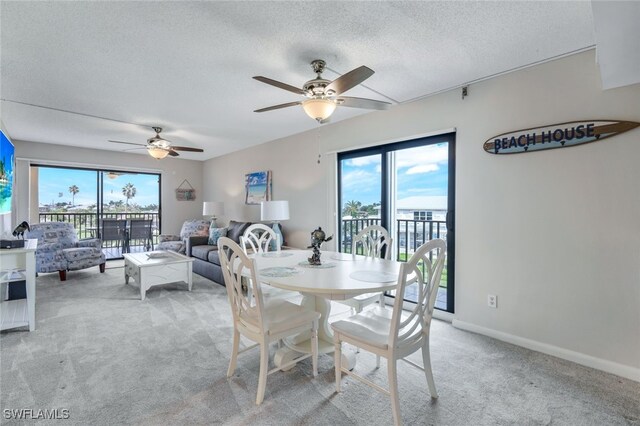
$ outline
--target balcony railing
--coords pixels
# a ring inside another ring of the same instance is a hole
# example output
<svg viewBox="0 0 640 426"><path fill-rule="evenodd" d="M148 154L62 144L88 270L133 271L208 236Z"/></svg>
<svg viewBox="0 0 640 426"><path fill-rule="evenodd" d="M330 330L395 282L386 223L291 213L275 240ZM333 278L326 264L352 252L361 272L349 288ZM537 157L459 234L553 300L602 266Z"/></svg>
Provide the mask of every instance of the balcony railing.
<svg viewBox="0 0 640 426"><path fill-rule="evenodd" d="M405 261L409 259L416 249L428 241L435 238L443 238L446 242L447 234L446 221L428 220L418 220L398 219L396 222L394 241L395 258L399 261ZM347 253L351 253L352 239L358 232L367 226L372 225L380 225L382 220L378 218L366 219L343 219L341 229L341 252ZM442 273L436 306L438 309L446 309L447 267L447 262L445 259L445 265ZM416 302L417 295L415 286L409 286L405 293L405 300Z"/></svg>
<svg viewBox="0 0 640 426"><path fill-rule="evenodd" d="M402 261L407 260L415 251L419 247L431 239L438 238L446 239L447 230L445 221L427 220L418 220L398 219L396 222L396 234L394 237L396 259ZM381 219L377 218L343 219L341 230L341 252L350 253L353 237L360 231L366 227L372 225L381 225Z"/></svg>
<svg viewBox="0 0 640 426"><path fill-rule="evenodd" d="M99 224L99 219L117 219L121 220L136 219L143 219L152 220L152 236L153 246L157 245L158 241L160 225L159 220L159 214L156 212L137 212L133 213L115 212L106 212L99 215L96 213L72 213L66 212L54 213L49 212L45 213L39 213L39 222L65 222L73 224L79 239L88 238L98 238L100 233ZM109 249L116 248L118 243L115 241L103 241L103 249ZM106 254L109 257L114 257L112 250ZM121 257L121 253L114 256ZM139 240L140 245L145 244Z"/></svg>

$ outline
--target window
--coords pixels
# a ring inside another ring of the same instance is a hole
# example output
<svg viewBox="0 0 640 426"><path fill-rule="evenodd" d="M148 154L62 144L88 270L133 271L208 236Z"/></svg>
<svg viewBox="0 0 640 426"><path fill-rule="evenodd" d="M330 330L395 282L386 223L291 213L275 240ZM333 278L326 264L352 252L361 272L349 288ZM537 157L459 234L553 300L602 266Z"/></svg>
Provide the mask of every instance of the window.
<svg viewBox="0 0 640 426"><path fill-rule="evenodd" d="M73 224L79 238L100 237L100 225L104 219L113 219L125 221L132 219L150 219L152 231L151 241L155 246L161 227L160 186L161 175L152 173L74 168L43 165L32 165L32 179L37 181L37 193L31 195L38 204L39 222L56 221L69 222ZM123 239L103 240L103 250L108 258L121 258L124 250ZM145 251L149 243L138 246L133 245L130 251Z"/></svg>

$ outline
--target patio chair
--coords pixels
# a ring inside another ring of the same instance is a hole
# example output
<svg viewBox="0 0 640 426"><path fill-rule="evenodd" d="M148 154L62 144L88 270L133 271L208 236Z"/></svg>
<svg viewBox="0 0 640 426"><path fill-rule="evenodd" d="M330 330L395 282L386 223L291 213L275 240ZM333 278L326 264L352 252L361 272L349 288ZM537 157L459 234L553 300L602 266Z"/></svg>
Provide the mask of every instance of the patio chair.
<svg viewBox="0 0 640 426"><path fill-rule="evenodd" d="M317 377L318 338L317 331L320 314L283 300L276 300L265 303L257 277L254 259L249 258L241 247L228 237L221 237L218 242L221 265L228 296L233 316L234 327L232 353L226 377L232 377L236 368L238 354L260 345L260 367L256 405L261 404L264 398L267 375L288 367L308 357L312 357L312 375ZM311 354L306 354L269 371L269 343L304 332L311 332ZM248 298L243 290L241 277L243 272L249 273L254 296L252 300ZM240 334L257 343L239 352Z"/></svg>
<svg viewBox="0 0 640 426"><path fill-rule="evenodd" d="M38 239L36 254L36 272L41 273L58 272L61 281L66 281L67 271L73 271L98 266L101 273L105 271L106 258L101 249L101 239L90 239L78 240L76 232L72 224L64 222L47 222L32 225L30 230L27 234L27 238Z"/></svg>
<svg viewBox="0 0 640 426"><path fill-rule="evenodd" d="M126 243L127 221L123 219L101 219L100 224L100 236L104 248L104 243L110 241L116 241L116 248L124 252L126 247Z"/></svg>
<svg viewBox="0 0 640 426"><path fill-rule="evenodd" d="M138 218L130 219L129 231L127 243L127 251L130 252L131 241L136 241L141 240L144 246L146 251L153 250L152 231L152 219Z"/></svg>
<svg viewBox="0 0 640 426"><path fill-rule="evenodd" d="M419 247L409 261L401 265L393 310L378 308L364 312L331 324L334 334L336 391L341 392L341 373L352 375L360 381L383 392L391 397L394 425L402 424L400 411L397 378L397 361L402 360L424 371L432 399L438 397L435 386L430 362L429 339L430 324L446 255L446 243L441 239L434 239ZM372 382L350 371L342 366L341 345L343 341L349 343L387 359L389 391L384 389ZM413 310L407 312L403 311L404 294L407 284L418 285L418 298ZM422 349L423 367L403 358Z"/></svg>

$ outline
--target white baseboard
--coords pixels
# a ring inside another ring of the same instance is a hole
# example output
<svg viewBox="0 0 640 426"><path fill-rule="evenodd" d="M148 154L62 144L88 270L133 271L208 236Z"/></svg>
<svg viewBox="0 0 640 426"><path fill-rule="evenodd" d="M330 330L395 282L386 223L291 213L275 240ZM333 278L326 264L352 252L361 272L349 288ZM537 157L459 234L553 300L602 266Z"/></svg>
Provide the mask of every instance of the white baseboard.
<svg viewBox="0 0 640 426"><path fill-rule="evenodd" d="M454 322L455 316L455 315L451 313L444 311L436 309L434 309L433 314L433 318L450 323Z"/></svg>
<svg viewBox="0 0 640 426"><path fill-rule="evenodd" d="M640 382L640 368L637 368L598 358L548 344L528 339L499 331L480 326L464 321L453 319L452 324L456 328L488 336L499 340L553 356L623 377L632 380Z"/></svg>

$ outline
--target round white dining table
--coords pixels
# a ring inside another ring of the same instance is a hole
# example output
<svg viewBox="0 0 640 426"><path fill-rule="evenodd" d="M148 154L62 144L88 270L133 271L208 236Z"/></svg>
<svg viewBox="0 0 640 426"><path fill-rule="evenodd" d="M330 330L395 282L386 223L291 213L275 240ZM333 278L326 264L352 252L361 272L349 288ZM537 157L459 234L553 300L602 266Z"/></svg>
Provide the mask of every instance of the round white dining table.
<svg viewBox="0 0 640 426"><path fill-rule="evenodd" d="M311 250L285 250L278 252L271 252L253 255L259 282L278 288L301 293L303 297L301 305L320 314L318 333L318 345L319 353L329 353L334 352L333 335L328 322L331 309L331 300L345 300L361 294L388 291L396 288L398 275L401 263L396 261L325 251L321 255L322 265L316 266L310 265L307 260L312 254ZM307 353L311 351L309 334L302 334L284 341L286 347L293 351ZM273 359L277 367L296 357L294 352L287 352L286 348L280 348ZM350 368L355 364L355 358L349 360Z"/></svg>

